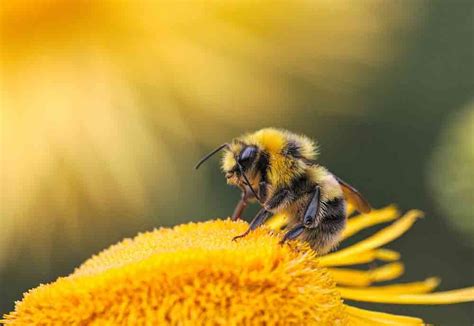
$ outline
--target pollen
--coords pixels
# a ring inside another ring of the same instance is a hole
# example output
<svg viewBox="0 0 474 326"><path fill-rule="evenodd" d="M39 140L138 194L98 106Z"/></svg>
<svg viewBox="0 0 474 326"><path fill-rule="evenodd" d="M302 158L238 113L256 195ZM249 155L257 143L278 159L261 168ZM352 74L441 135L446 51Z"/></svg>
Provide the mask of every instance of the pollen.
<svg viewBox="0 0 474 326"><path fill-rule="evenodd" d="M348 238L364 229L380 223L392 223L357 243L330 254L319 256L305 243L296 240L280 246L281 228L285 223L285 216L280 215L239 241L230 241L234 236L246 230L248 226L245 222L233 222L227 219L181 225L140 234L132 239L126 239L87 260L72 273L49 284L39 286L27 292L12 312L4 316L3 323L13 325L89 324L98 325L160 325L167 324L190 325L284 325L423 325L424 321L418 318L367 310L348 305L343 301L401 304L446 304L474 301L474 287L433 293L440 280L432 277L416 282L376 286L378 282L391 281L404 273L404 266L400 260L400 253L382 247L403 235L423 214L417 210L412 210L401 216L394 205L365 214L350 217L342 238ZM372 264L376 261L381 262L381 266L367 270L351 268L349 265Z"/></svg>
<svg viewBox="0 0 474 326"><path fill-rule="evenodd" d="M203 223L193 223L179 226L172 229L163 229L141 234L134 238L124 240L88 260L69 276L30 291L5 320L6 324L35 325L47 321L58 324L82 324L87 323L108 324L148 324L152 325L175 324L199 325L212 323L225 325L248 324L301 324L305 322L322 325L347 324L347 315L335 283L326 269L318 267L315 254L307 245L282 246L278 244L280 238L270 234L268 229L263 228L250 235L243 241L233 242L232 237L244 231L248 227L246 223L217 220Z"/></svg>

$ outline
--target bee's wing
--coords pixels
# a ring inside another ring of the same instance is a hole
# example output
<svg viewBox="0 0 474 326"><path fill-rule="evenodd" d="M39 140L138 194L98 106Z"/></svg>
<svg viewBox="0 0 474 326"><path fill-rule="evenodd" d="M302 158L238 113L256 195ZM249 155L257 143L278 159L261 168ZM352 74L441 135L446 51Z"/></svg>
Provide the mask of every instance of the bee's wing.
<svg viewBox="0 0 474 326"><path fill-rule="evenodd" d="M362 213L367 213L371 211L371 207L369 203L360 193L360 192L349 184L339 178L339 177L335 176L341 187L344 195L346 199L347 200L352 204L353 204L358 211Z"/></svg>

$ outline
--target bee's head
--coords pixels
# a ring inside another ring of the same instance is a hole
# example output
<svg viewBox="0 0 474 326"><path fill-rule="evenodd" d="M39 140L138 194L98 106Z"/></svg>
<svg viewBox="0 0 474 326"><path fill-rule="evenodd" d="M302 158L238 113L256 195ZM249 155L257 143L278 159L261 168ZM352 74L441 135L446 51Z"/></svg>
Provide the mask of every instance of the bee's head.
<svg viewBox="0 0 474 326"><path fill-rule="evenodd" d="M249 186L256 196L258 198L253 189L251 180L252 181L256 175L256 162L259 155L259 149L255 146L246 144L240 141L235 141L229 144L224 144L217 148L200 160L196 166L196 170L204 162L213 155L223 149L224 153L222 161L222 169L229 184L240 186Z"/></svg>
<svg viewBox="0 0 474 326"><path fill-rule="evenodd" d="M243 144L232 144L229 149L225 151L222 161L222 169L229 184L241 184L245 181L242 180L243 174L251 180L256 175L255 170L255 165L259 152L258 148L256 146Z"/></svg>

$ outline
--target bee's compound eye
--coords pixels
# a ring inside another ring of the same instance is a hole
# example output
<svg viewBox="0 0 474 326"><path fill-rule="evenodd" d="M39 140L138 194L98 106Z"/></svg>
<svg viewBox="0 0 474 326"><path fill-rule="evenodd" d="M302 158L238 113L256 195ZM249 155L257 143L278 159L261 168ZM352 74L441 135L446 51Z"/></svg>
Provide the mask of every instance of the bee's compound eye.
<svg viewBox="0 0 474 326"><path fill-rule="evenodd" d="M239 157L239 163L244 163L252 159L256 156L257 149L254 147L248 146L250 147L246 147L241 153Z"/></svg>

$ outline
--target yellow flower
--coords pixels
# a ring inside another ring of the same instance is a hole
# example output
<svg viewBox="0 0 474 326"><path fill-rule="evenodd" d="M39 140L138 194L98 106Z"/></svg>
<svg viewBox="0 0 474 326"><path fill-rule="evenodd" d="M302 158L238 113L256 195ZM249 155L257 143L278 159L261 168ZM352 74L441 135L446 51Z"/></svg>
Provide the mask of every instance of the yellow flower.
<svg viewBox="0 0 474 326"><path fill-rule="evenodd" d="M247 223L222 220L187 224L140 234L133 239L126 239L86 261L70 275L31 290L17 303L14 311L4 316L3 323L18 325L53 324L143 324L156 325L168 323L185 325L218 324L226 325L247 324L381 325L386 324L424 324L421 319L365 310L347 305L343 300L409 304L441 304L474 301L474 287L444 292L430 293L439 283L434 277L420 282L381 286L370 286L375 282L391 280L402 274L404 266L398 261L400 254L380 247L402 235L423 214L419 211L410 211L398 219L400 213L391 206L364 215L351 217L344 235L344 239L372 225L397 219L393 224L361 241L344 249L319 257L304 243L295 241L283 246L278 244L281 234L266 227L260 228L245 238L235 242L229 240L247 228ZM371 262L377 260L389 262L381 267L366 271L351 269L342 266ZM270 221L270 225L277 228L285 221L281 216Z"/></svg>

